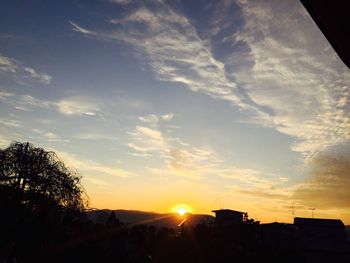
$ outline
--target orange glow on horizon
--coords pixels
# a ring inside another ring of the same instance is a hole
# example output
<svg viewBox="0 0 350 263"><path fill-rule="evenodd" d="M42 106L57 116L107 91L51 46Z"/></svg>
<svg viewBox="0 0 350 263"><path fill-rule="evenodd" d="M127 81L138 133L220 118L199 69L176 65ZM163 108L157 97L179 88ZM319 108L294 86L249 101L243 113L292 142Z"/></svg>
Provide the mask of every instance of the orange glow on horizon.
<svg viewBox="0 0 350 263"><path fill-rule="evenodd" d="M181 216L185 215L187 213L192 213L193 211L193 210L189 205L185 204L178 204L174 206L171 210L171 212L173 212L179 214Z"/></svg>

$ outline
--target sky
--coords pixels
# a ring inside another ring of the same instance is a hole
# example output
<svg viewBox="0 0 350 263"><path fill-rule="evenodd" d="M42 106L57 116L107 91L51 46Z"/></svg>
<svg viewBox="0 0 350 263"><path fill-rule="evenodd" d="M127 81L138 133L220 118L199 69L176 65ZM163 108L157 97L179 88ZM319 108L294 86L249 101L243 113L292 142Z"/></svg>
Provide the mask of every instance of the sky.
<svg viewBox="0 0 350 263"><path fill-rule="evenodd" d="M299 1L257 1L238 0L201 1L175 0L141 1L137 0L55 1L1 1L0 16L0 148L7 148L12 141L31 142L37 147L55 151L64 163L83 177L82 182L89 199L90 207L168 212L177 204L186 204L196 213L210 213L213 209L225 208L248 212L249 216L262 222L292 222L292 205L296 216L311 217L312 207L316 218L339 218L350 225L350 146L350 72L342 62Z"/></svg>

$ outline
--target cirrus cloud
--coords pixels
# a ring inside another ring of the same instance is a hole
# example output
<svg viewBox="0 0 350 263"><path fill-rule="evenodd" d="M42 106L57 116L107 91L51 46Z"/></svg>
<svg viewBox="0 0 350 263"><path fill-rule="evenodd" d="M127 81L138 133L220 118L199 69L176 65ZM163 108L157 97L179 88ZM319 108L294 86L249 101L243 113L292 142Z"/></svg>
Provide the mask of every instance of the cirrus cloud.
<svg viewBox="0 0 350 263"><path fill-rule="evenodd" d="M49 75L48 74L39 72L33 68L28 66L24 66L23 63L20 62L12 58L7 57L0 54L0 71L4 74L9 74L15 76L19 82L21 82L26 83L28 80L32 82L35 82L43 84L48 85L50 84L53 78Z"/></svg>
<svg viewBox="0 0 350 263"><path fill-rule="evenodd" d="M80 115L95 116L102 111L98 103L90 99L88 99L77 97L70 97L72 98L68 98L58 101L56 104L59 111L65 115Z"/></svg>

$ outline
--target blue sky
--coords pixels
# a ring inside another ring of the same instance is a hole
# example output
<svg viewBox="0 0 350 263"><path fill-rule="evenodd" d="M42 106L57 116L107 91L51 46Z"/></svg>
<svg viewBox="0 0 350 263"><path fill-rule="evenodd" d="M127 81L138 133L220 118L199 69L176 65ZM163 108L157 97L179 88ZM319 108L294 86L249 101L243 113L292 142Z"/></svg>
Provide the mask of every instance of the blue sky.
<svg viewBox="0 0 350 263"><path fill-rule="evenodd" d="M300 3L296 1L161 1L100 0L96 1L3 1L0 16L0 145L5 148L12 140L29 141L38 146L53 150L70 166L81 174L92 207L127 208L167 212L175 203L186 203L193 207L194 212L208 212L212 209L223 207L246 211L259 220L290 220L289 204L296 203L299 215L308 216L312 206L320 216L349 218L348 169L347 165L349 134L349 86L350 74Z"/></svg>

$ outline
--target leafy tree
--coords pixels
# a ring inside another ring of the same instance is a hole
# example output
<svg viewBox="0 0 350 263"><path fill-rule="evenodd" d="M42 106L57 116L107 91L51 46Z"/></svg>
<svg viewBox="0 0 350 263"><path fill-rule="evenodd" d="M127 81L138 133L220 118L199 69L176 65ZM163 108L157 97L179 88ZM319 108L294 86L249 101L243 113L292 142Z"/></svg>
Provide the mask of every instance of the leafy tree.
<svg viewBox="0 0 350 263"><path fill-rule="evenodd" d="M85 206L83 196L84 192L81 183L81 177L67 168L54 152L35 147L30 143L13 142L7 149L0 149L0 186L11 189L16 196L16 200L23 204L29 205L37 204L44 201L54 202L61 207L77 210L82 210Z"/></svg>

